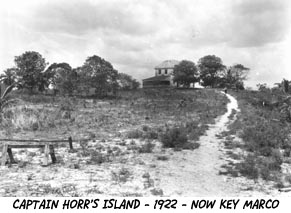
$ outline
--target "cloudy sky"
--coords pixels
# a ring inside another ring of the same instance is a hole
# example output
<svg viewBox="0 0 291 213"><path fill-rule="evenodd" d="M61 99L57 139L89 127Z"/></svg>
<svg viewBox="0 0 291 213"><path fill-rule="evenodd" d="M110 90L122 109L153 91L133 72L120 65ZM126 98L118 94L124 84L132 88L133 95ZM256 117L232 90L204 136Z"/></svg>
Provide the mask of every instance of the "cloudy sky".
<svg viewBox="0 0 291 213"><path fill-rule="evenodd" d="M44 56L49 63L60 62L67 62L73 67L81 66L88 56L99 55L112 63L115 68L122 72L127 73L138 79L150 77L154 74L153 67L166 59L189 60L196 62L202 57L209 54L219 56L227 66L240 63L251 69L247 85L254 86L258 83L267 83L271 85L285 78L291 80L291 71L289 63L291 55L291 33L290 22L291 1L287 0L133 0L12 0L4 1L0 0L0 72L14 65L14 57L29 50L38 51Z"/></svg>

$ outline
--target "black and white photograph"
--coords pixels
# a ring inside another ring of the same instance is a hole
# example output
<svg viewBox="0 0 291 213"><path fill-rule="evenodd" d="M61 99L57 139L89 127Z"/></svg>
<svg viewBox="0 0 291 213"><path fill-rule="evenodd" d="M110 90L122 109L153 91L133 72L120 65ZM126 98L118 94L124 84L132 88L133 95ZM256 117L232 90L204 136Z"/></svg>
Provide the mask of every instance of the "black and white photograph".
<svg viewBox="0 0 291 213"><path fill-rule="evenodd" d="M0 0L0 197L183 197L291 197L291 27L291 1L287 0Z"/></svg>

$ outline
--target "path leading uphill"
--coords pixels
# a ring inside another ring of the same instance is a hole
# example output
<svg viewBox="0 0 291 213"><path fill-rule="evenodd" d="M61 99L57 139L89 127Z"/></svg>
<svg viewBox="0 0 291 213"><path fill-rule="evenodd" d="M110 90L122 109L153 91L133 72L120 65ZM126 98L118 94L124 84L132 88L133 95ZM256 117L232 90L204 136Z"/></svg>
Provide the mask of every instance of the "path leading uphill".
<svg viewBox="0 0 291 213"><path fill-rule="evenodd" d="M159 179L159 187L163 190L165 195L170 196L178 195L185 196L235 196L242 195L242 190L241 188L242 184L239 179L229 177L225 175L220 175L221 166L227 163L223 149L223 139L218 137L219 134L227 130L227 125L231 122L229 117L233 110L239 111L237 101L233 96L226 94L226 95L230 102L227 105L227 112L216 119L215 124L211 125L204 135L200 137L199 141L200 145L198 149L191 151L174 152L166 164L159 164L157 169L156 178Z"/></svg>

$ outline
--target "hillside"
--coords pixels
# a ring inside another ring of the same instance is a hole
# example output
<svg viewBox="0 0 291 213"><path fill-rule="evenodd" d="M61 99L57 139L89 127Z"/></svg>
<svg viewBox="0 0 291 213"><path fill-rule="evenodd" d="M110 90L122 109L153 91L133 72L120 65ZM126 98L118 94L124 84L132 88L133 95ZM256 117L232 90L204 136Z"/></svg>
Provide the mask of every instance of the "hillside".
<svg viewBox="0 0 291 213"><path fill-rule="evenodd" d="M55 147L57 163L44 167L42 163L44 154L44 149L13 149L13 153L18 162L17 164L8 164L0 169L0 196L151 196L249 196L257 194L266 195L277 195L278 191L274 189L273 184L265 181L254 181L237 172L236 178L230 173L236 171L230 166L242 161L234 156L239 156L241 149L236 147L228 148L227 142L232 141L234 145L240 141L234 132L230 132L227 127L235 122L240 110L234 97L218 91L206 89L202 90L149 90L121 93L117 99L105 100L95 100L71 98L64 99L56 97L32 96L21 97L23 101L5 112L2 124L1 138L51 139L73 137L74 150L69 150L68 144L63 144Z"/></svg>

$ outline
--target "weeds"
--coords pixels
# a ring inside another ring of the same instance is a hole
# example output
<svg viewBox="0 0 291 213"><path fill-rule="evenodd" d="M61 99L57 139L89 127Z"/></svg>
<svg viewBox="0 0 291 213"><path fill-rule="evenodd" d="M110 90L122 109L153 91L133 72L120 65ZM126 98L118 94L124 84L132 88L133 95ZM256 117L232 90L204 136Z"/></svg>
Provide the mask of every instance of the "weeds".
<svg viewBox="0 0 291 213"><path fill-rule="evenodd" d="M145 189L149 188L154 187L154 181L151 177L150 179L150 174L148 173L146 173L142 176L144 180L143 182L144 184L144 189Z"/></svg>
<svg viewBox="0 0 291 213"><path fill-rule="evenodd" d="M132 175L130 171L126 168L122 167L118 172L114 172L114 171L111 172L112 180L117 183L123 183L127 182Z"/></svg>
<svg viewBox="0 0 291 213"><path fill-rule="evenodd" d="M143 133L142 131L135 129L137 130L132 130L128 132L127 133L127 138L132 139L137 139L142 137Z"/></svg>
<svg viewBox="0 0 291 213"><path fill-rule="evenodd" d="M109 162L109 156L101 153L97 151L94 150L90 152L90 158L89 162L92 163L97 164L101 164L105 162Z"/></svg>
<svg viewBox="0 0 291 213"><path fill-rule="evenodd" d="M152 153L155 146L154 144L149 141L146 141L142 146L138 148L138 152L141 153Z"/></svg>
<svg viewBox="0 0 291 213"><path fill-rule="evenodd" d="M169 157L163 155L159 155L158 157L157 155L157 160L164 161L170 160L169 159Z"/></svg>
<svg viewBox="0 0 291 213"><path fill-rule="evenodd" d="M155 188L149 191L153 194L151 195L158 196L163 196L164 194L162 189Z"/></svg>
<svg viewBox="0 0 291 213"><path fill-rule="evenodd" d="M285 100L287 100L281 92L265 90L263 91L248 91L237 93L241 110L237 117L238 118L234 123L230 125L230 132L233 133L238 132L238 136L242 138L244 142L244 145L239 147L246 150L248 154L243 157L242 162L237 165L236 167L240 172L243 175L253 179L261 178L267 180L278 180L280 175L281 166L284 161L284 157L289 155L291 149L290 126L290 122L281 109L285 107L286 103Z"/></svg>
<svg viewBox="0 0 291 213"><path fill-rule="evenodd" d="M179 148L184 146L188 141L188 139L185 131L183 128L179 128L178 127L167 130L161 137L161 141L164 147L167 148L174 148L179 147Z"/></svg>

